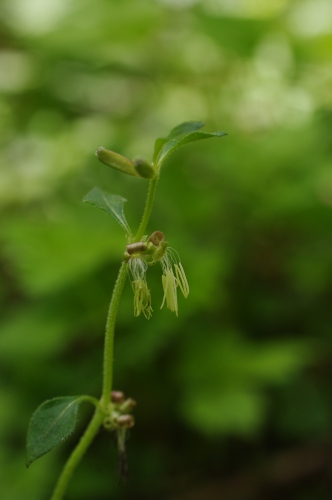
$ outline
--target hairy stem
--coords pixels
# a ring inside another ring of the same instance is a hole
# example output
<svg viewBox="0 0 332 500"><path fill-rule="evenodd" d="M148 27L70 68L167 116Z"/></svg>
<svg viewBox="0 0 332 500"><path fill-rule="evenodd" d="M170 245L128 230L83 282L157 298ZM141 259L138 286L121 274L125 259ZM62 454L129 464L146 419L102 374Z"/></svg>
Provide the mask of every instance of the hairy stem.
<svg viewBox="0 0 332 500"><path fill-rule="evenodd" d="M90 423L86 429L78 444L71 454L65 465L59 478L53 493L51 500L60 500L62 499L72 475L76 467L80 461L88 447L91 443L97 432L104 418L104 414L101 410L97 409Z"/></svg>
<svg viewBox="0 0 332 500"><path fill-rule="evenodd" d="M64 467L54 491L51 500L62 500L70 479L74 471L97 432L107 412L110 402L110 394L112 389L113 375L113 361L115 324L119 305L127 274L127 264L122 262L114 288L109 308L106 326L104 349L103 380L102 396L100 402L102 406L97 406L95 414L75 449L73 451ZM140 241L146 229L150 217L154 199L158 180L158 175L150 181L149 189L146 203L142 219L137 233L133 241L135 242ZM90 402L96 404L95 398L91 398Z"/></svg>
<svg viewBox="0 0 332 500"><path fill-rule="evenodd" d="M103 386L101 403L106 410L110 402L110 393L112 388L113 370L114 335L116 318L119 304L124 285L126 280L127 272L127 263L122 262L117 279L114 287L109 309L107 320L105 337L104 352Z"/></svg>
<svg viewBox="0 0 332 500"><path fill-rule="evenodd" d="M146 229L151 213L154 199L157 185L159 177L159 173L158 175L150 181L148 195L143 216L137 233L135 237L134 238L133 242L137 242L140 241Z"/></svg>

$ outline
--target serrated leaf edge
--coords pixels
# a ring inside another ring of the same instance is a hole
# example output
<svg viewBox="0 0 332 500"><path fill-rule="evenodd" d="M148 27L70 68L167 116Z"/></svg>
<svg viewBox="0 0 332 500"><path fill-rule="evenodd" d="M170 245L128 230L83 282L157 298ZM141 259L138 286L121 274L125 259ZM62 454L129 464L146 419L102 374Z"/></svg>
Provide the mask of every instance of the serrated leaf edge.
<svg viewBox="0 0 332 500"><path fill-rule="evenodd" d="M124 213L123 206L121 208L123 220L118 215L112 208L109 204L106 198L106 194L117 198L124 203L128 200L119 195L113 194L106 192L96 186L90 190L83 198L83 203L88 203L95 207L100 209L109 215L111 215L107 210L87 198L94 190L98 190L99 194L102 196L105 203L110 209L113 217L118 223L125 231L129 237L132 237L132 233L129 226Z"/></svg>
<svg viewBox="0 0 332 500"><path fill-rule="evenodd" d="M30 419L28 430L28 436L29 434L33 419L36 413L45 405L50 402L66 398L75 398L62 412L55 421L56 423L59 419L61 415L62 416L64 412L68 410L71 405L75 403L80 403L86 400L86 396L67 396L61 397L62 396L54 398L45 401L40 405L37 408L33 413ZM79 408L77 407L76 419L72 430L53 447L32 460L26 459L26 467L28 468L35 461L56 448L61 444L68 438L73 434L76 428L77 416ZM48 435L50 431L55 425L54 423L44 435Z"/></svg>

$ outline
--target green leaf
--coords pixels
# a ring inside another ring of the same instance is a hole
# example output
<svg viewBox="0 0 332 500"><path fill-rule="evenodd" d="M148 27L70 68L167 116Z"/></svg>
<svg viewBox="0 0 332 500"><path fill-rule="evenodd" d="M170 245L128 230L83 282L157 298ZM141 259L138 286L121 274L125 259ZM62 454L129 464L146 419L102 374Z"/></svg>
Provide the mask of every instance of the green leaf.
<svg viewBox="0 0 332 500"><path fill-rule="evenodd" d="M167 137L163 138L158 138L155 143L153 159L154 163L157 163L158 156L160 151L165 144L172 139L184 134L188 134L201 128L204 126L204 122L198 121L187 121L189 122L184 122L173 128L170 132Z"/></svg>
<svg viewBox="0 0 332 500"><path fill-rule="evenodd" d="M166 138L168 140L173 139L183 134L188 134L195 131L200 129L201 128L205 126L204 122L200 121L187 121L189 122L184 122L173 128Z"/></svg>
<svg viewBox="0 0 332 500"><path fill-rule="evenodd" d="M32 416L28 430L27 443L27 468L34 461L48 452L61 443L74 431L77 419L78 408L84 396L73 396L69 397L60 397L45 401L42 405L40 405Z"/></svg>
<svg viewBox="0 0 332 500"><path fill-rule="evenodd" d="M201 132L193 132L178 139L172 139L165 143L162 147L158 155L158 163L160 166L167 156L168 156L180 147L185 145L189 143L214 137L222 137L227 135L227 133L220 131L211 133Z"/></svg>
<svg viewBox="0 0 332 500"><path fill-rule="evenodd" d="M130 237L132 235L131 231L125 217L123 207L126 200L120 196L111 194L103 191L95 186L83 199L83 202L89 203L96 207L101 209L112 216L125 231Z"/></svg>

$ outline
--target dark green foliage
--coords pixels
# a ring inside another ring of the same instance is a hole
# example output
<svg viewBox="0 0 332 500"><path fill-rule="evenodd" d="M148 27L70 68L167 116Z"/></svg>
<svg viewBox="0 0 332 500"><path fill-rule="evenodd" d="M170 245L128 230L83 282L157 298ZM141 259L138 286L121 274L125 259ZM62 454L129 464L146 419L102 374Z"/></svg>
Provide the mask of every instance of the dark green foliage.
<svg viewBox="0 0 332 500"><path fill-rule="evenodd" d="M37 409L31 418L28 432L27 443L27 467L37 459L50 451L64 441L74 430L76 425L78 409L82 399L82 396L74 396L70 397L59 397L46 401L41 405Z"/></svg>

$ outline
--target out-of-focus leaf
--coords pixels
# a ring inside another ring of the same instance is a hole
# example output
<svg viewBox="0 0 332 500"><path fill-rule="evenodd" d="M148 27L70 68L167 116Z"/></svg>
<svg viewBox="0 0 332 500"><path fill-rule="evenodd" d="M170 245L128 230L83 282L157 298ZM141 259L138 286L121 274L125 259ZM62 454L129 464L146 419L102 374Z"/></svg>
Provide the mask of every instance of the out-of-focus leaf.
<svg viewBox="0 0 332 500"><path fill-rule="evenodd" d="M212 392L207 386L205 391L200 391L199 396L196 397L192 394L190 398L185 400L181 408L181 411L185 418L191 425L207 434L225 433L229 433L241 435L251 435L259 426L264 418L265 406L265 399L264 395L258 392L246 390L240 387L222 391L216 391ZM186 403L190 403L188 407Z"/></svg>
<svg viewBox="0 0 332 500"><path fill-rule="evenodd" d="M125 217L123 208L124 206L125 199L118 195L114 195L107 192L103 191L99 188L95 187L83 198L83 202L89 203L96 207L101 209L112 216L125 231L130 237L132 234L128 224Z"/></svg>
<svg viewBox="0 0 332 500"><path fill-rule="evenodd" d="M329 396L330 390L329 386L323 386L312 380L305 374L302 378L298 377L290 382L278 396L277 404L275 408L274 416L278 429L280 429L283 435L299 438L322 439L330 435L331 421L332 415Z"/></svg>
<svg viewBox="0 0 332 500"><path fill-rule="evenodd" d="M179 139L172 139L165 143L161 148L158 155L157 161L160 166L167 156L168 156L180 147L193 142L210 138L215 137L222 137L227 135L227 132L218 131L213 133L201 132L193 132Z"/></svg>
<svg viewBox="0 0 332 500"><path fill-rule="evenodd" d="M77 419L78 407L82 400L82 396L72 396L70 397L60 397L45 401L37 409L31 418L27 440L27 466L37 459L45 454L61 443L74 431Z"/></svg>
<svg viewBox="0 0 332 500"><path fill-rule="evenodd" d="M303 342L288 341L254 344L249 343L243 339L235 332L225 332L218 338L211 338L205 342L192 340L185 353L177 372L177 377L183 380L183 396L181 400L181 413L188 422L205 433L236 433L248 435L255 431L262 421L265 410L265 403L264 390L267 385L280 385L285 384L308 363L310 358L308 346ZM204 367L204 373L196 368L201 362Z"/></svg>
<svg viewBox="0 0 332 500"><path fill-rule="evenodd" d="M18 282L21 288L30 295L44 295L72 285L78 280L99 268L107 262L116 261L120 258L124 248L124 239L122 231L116 227L110 231L110 220L107 216L101 217L95 210L84 210L79 204L75 206L64 206L59 209L52 218L41 212L34 214L27 212L18 216L8 217L2 221L0 232L3 253L12 263L15 268Z"/></svg>

